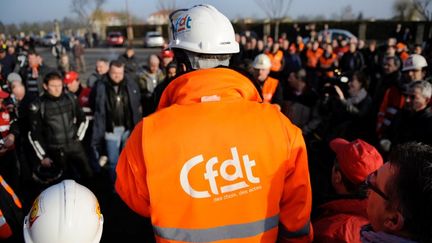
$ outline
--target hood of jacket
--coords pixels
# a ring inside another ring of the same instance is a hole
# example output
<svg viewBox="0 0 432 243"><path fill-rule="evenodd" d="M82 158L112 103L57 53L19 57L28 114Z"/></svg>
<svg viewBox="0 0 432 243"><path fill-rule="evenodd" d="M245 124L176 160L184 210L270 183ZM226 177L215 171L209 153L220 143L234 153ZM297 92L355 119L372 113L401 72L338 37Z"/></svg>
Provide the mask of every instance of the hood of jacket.
<svg viewBox="0 0 432 243"><path fill-rule="evenodd" d="M257 90L251 81L245 76L238 72L228 68L212 68L193 71L182 75L173 80L168 86L163 93L157 110L168 107L174 104L180 105L184 105L205 102L238 99L243 99L251 101L263 102Z"/></svg>

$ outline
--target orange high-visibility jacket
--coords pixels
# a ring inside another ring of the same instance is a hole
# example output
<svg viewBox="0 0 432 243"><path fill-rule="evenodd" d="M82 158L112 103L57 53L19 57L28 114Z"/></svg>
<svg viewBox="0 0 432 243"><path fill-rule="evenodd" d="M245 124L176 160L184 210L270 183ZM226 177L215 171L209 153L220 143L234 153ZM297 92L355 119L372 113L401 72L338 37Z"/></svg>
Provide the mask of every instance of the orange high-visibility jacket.
<svg viewBox="0 0 432 243"><path fill-rule="evenodd" d="M278 72L281 71L283 62L283 52L280 50L279 49L276 53L272 53L270 52L266 53L270 60L272 65L271 66L270 70L274 72Z"/></svg>
<svg viewBox="0 0 432 243"><path fill-rule="evenodd" d="M120 156L116 170L117 176L115 187L119 195L128 206L140 215L151 218L157 242L275 242L278 237L284 242L309 242L312 238L312 228L309 220L311 209L311 190L308 171L307 154L301 130L295 126L271 104L262 104L258 92L249 79L235 71L225 68L217 68L194 71L183 75L172 81L163 94L157 112L145 118L136 126Z"/></svg>
<svg viewBox="0 0 432 243"><path fill-rule="evenodd" d="M324 52L323 49L319 48L316 50L308 49L306 53L307 61L306 66L310 68L316 68L318 64L319 59Z"/></svg>
<svg viewBox="0 0 432 243"><path fill-rule="evenodd" d="M2 210L0 208L0 239L6 239L12 236L13 234L11 227L8 223L4 214ZM13 190L6 182L0 174L0 184L13 200L15 204L15 206L21 209L22 205L16 194L15 194Z"/></svg>
<svg viewBox="0 0 432 243"><path fill-rule="evenodd" d="M376 130L378 138L382 138L386 131L391 125L395 118L398 112L405 106L406 96L398 87L394 86L388 88L385 93L377 116L377 123Z"/></svg>
<svg viewBox="0 0 432 243"><path fill-rule="evenodd" d="M276 90L279 83L279 81L278 80L271 77L268 77L265 81L263 85L262 90L263 102L266 103L271 103L272 98Z"/></svg>

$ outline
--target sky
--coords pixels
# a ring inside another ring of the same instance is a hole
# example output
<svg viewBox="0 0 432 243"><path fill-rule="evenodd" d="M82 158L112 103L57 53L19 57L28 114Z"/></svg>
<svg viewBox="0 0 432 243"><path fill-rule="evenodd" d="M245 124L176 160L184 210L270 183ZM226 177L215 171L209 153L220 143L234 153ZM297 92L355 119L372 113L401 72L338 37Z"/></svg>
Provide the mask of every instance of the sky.
<svg viewBox="0 0 432 243"><path fill-rule="evenodd" d="M300 16L312 16L323 15L328 19L334 14L340 15L343 7L350 5L354 14L363 13L364 18L381 19L387 19L393 16L392 6L395 0L293 0L288 15L295 19ZM48 21L70 17L75 18L76 16L71 10L71 0L1 0L2 6L0 9L0 21L6 24L14 23ZM255 0L209 0L205 1L193 0L177 0L175 5L179 8L186 8L201 3L210 3L231 19L243 17L265 18L265 13L259 7ZM145 19L153 12L157 11L157 4L158 0L107 0L102 9L112 11L126 10L126 1L128 1L130 12L134 15L141 19Z"/></svg>

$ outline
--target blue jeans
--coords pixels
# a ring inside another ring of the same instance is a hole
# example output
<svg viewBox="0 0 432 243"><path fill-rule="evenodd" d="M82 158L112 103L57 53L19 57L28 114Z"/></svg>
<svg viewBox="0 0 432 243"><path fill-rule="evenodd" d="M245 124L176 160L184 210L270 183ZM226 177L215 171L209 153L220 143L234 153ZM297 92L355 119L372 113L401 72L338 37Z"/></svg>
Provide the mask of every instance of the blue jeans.
<svg viewBox="0 0 432 243"><path fill-rule="evenodd" d="M121 151L125 145L126 141L130 134L130 131L125 129L124 127L114 127L113 132L111 133L105 133L105 138L107 155L108 159L107 167L109 172L110 177L113 183L115 182L116 174L115 170L118 160Z"/></svg>

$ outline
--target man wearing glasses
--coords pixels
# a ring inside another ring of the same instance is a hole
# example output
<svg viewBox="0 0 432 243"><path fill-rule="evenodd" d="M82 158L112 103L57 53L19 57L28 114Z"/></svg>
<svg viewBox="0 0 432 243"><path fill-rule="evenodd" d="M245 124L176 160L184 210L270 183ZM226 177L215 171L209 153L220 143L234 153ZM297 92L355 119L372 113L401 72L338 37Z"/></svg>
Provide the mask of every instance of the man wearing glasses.
<svg viewBox="0 0 432 243"><path fill-rule="evenodd" d="M341 138L336 138L330 142L330 147L336 154L336 159L332 171L331 180L334 191L336 192L335 199L320 206L317 211L319 215L317 219L313 221L314 233L314 242L360 242L360 237L359 232L362 226L368 223L366 211L367 204L366 195L367 190L364 186L363 182L370 173L377 170L383 163L383 159L377 150L371 145L360 139L350 142Z"/></svg>
<svg viewBox="0 0 432 243"><path fill-rule="evenodd" d="M381 168L367 177L366 184L369 189L369 193L367 211L370 223L362 228L361 233L361 242L432 242L432 236L432 147L421 143L407 143L398 146L392 151L389 158L389 162L385 163Z"/></svg>

